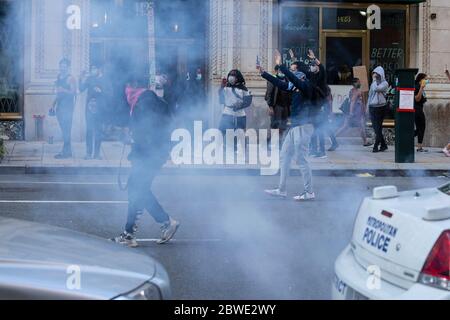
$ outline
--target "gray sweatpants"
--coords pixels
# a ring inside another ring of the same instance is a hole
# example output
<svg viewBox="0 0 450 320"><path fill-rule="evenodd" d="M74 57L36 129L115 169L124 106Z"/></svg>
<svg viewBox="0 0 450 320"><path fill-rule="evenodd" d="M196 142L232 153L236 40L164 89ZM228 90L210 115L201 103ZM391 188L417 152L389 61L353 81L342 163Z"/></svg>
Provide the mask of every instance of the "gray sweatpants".
<svg viewBox="0 0 450 320"><path fill-rule="evenodd" d="M306 156L308 152L310 139L313 132L313 126L309 124L292 127L286 132L280 155L280 178L279 189L282 191L286 191L286 179L289 174L291 162L294 155L298 164L303 178L304 186L304 191L311 193L313 192L312 179L312 174Z"/></svg>

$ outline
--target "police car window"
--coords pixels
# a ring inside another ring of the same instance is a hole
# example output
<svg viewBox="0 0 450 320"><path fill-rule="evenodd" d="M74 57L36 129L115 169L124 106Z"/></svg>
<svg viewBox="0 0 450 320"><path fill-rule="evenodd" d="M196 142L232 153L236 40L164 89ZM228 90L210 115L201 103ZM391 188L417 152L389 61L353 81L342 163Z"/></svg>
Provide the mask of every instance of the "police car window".
<svg viewBox="0 0 450 320"><path fill-rule="evenodd" d="M448 195L450 195L450 183L447 184L439 188L440 191Z"/></svg>

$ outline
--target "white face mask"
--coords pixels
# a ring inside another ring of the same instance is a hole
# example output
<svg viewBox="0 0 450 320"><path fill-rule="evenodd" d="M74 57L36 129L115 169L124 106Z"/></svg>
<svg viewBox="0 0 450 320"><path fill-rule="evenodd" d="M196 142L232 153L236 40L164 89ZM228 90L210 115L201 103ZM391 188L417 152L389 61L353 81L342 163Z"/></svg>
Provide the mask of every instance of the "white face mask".
<svg viewBox="0 0 450 320"><path fill-rule="evenodd" d="M196 80L202 80L202 74L197 74L196 76Z"/></svg>
<svg viewBox="0 0 450 320"><path fill-rule="evenodd" d="M236 77L234 76L229 76L228 79L228 83L231 85L235 85L237 81Z"/></svg>

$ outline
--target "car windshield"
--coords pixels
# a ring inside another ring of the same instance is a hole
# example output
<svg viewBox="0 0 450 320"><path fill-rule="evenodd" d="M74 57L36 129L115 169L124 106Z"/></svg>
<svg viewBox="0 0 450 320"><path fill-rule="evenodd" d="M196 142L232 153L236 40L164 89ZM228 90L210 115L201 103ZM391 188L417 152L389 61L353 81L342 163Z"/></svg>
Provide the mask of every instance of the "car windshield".
<svg viewBox="0 0 450 320"><path fill-rule="evenodd" d="M447 184L439 188L440 191L450 196L450 183Z"/></svg>

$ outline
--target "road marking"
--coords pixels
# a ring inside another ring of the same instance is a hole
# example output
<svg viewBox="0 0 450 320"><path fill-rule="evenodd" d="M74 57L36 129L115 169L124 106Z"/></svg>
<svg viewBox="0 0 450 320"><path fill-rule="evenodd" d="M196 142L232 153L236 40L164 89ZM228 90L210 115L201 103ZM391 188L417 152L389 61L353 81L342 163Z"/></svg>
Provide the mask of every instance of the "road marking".
<svg viewBox="0 0 450 320"><path fill-rule="evenodd" d="M213 239L215 238L210 239L206 238L207 239L189 239L187 238L181 239L177 238L179 239L173 239L169 241L172 242L179 242L192 243L199 242L197 243L210 242L220 242L223 240L221 239ZM151 238L147 239L136 239L137 242L155 242L155 243L161 240L162 239L154 239Z"/></svg>
<svg viewBox="0 0 450 320"><path fill-rule="evenodd" d="M59 181L53 182L45 181L47 182L35 181L0 181L0 184L39 184L60 185L117 185L117 182L71 182Z"/></svg>
<svg viewBox="0 0 450 320"><path fill-rule="evenodd" d="M0 200L0 205L1 203L32 204L128 204L128 201L81 201L59 200Z"/></svg>

